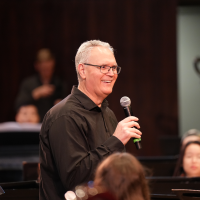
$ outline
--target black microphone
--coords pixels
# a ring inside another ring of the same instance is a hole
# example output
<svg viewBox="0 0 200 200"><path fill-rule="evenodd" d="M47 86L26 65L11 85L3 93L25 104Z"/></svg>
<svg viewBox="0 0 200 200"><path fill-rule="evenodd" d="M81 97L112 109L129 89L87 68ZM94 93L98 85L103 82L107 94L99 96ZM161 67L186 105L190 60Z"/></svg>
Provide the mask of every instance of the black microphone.
<svg viewBox="0 0 200 200"><path fill-rule="evenodd" d="M124 110L125 115L126 117L133 116L131 108L131 101L129 97L125 96L120 99L120 103ZM141 138L133 138L133 141L136 146L137 149L141 149L142 148L141 143ZM135 127L134 127L134 128L138 129Z"/></svg>

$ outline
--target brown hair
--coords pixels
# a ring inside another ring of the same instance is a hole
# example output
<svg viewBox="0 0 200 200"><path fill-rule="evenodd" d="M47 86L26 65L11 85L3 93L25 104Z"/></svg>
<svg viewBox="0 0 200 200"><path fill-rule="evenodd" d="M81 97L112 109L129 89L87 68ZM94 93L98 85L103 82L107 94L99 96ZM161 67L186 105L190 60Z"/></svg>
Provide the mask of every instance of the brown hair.
<svg viewBox="0 0 200 200"><path fill-rule="evenodd" d="M148 184L146 179L145 178L145 173L143 167L137 159L132 155L128 153L114 153L102 162L97 169L94 182L95 185L103 187L107 190L115 195L118 200L130 200L134 198L135 197L138 199L149 200L150 198L150 194Z"/></svg>
<svg viewBox="0 0 200 200"><path fill-rule="evenodd" d="M50 50L51 49L45 48L40 49L37 53L36 57L36 61L39 62L50 60L54 60L55 58L53 54Z"/></svg>
<svg viewBox="0 0 200 200"><path fill-rule="evenodd" d="M185 152L186 148L190 145L192 144L196 144L200 145L200 142L198 141L191 141L189 142L181 148L178 160L177 161L173 176L186 176L185 172L183 168L183 159Z"/></svg>

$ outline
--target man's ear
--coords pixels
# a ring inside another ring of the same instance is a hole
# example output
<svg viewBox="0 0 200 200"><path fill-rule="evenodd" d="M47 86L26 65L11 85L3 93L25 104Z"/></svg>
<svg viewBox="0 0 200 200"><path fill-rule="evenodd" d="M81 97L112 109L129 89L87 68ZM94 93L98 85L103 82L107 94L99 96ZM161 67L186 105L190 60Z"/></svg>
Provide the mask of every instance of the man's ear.
<svg viewBox="0 0 200 200"><path fill-rule="evenodd" d="M86 78L85 69L85 67L81 62L78 66L78 71L81 78L84 79Z"/></svg>

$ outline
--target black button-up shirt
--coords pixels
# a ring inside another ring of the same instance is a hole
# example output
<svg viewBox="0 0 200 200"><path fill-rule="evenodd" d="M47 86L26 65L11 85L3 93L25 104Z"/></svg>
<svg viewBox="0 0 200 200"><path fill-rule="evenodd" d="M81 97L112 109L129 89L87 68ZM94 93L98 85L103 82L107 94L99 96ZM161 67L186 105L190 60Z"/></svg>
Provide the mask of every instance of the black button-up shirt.
<svg viewBox="0 0 200 200"><path fill-rule="evenodd" d="M72 93L61 102L48 111L44 119L40 135L40 159L41 165L40 200L51 200L64 199L64 193L69 190L71 190L77 185L93 179L94 172L99 162L104 158L116 151L124 151L124 145L119 139L112 135L117 127L117 120L113 112L108 108L108 104L106 100L103 101L101 107L99 107L88 97L74 86L72 90Z"/></svg>

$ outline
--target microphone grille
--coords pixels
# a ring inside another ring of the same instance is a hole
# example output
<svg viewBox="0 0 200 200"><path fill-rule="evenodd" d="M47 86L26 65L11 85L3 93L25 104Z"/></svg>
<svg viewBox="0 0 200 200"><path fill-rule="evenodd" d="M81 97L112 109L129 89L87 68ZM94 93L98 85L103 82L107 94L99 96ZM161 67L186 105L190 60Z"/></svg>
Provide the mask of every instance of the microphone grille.
<svg viewBox="0 0 200 200"><path fill-rule="evenodd" d="M127 107L131 105L131 101L129 97L125 96L120 99L120 103L122 107Z"/></svg>

